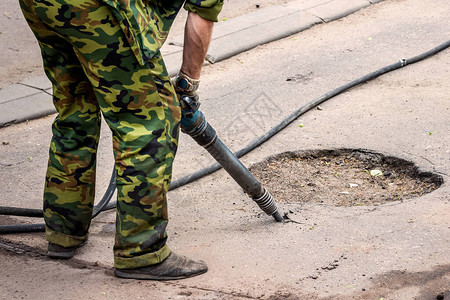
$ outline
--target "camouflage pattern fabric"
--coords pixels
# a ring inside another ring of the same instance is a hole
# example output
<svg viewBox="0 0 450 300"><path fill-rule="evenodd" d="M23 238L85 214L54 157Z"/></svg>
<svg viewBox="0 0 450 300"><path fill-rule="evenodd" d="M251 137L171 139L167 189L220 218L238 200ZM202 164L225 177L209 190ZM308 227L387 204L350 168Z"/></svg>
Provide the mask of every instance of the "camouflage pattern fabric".
<svg viewBox="0 0 450 300"><path fill-rule="evenodd" d="M41 48L45 72L53 85L53 100L58 114L52 126L53 131L44 194L44 216L46 224L46 238L49 242L66 247L78 245L87 238L92 212L95 193L96 155L100 132L101 114L112 131L118 198L114 262L115 268L135 268L161 262L171 253L165 242L167 238L166 228L168 219L167 204L167 193L171 178L173 160L177 149L180 115L179 104L158 47L158 42L144 61L140 59L121 20L117 19L112 7L99 0L20 0L22 11ZM141 0L123 0L116 3L142 3ZM156 35L164 34L167 26L162 26L162 32L154 31ZM171 1L147 1L155 5ZM198 3L211 1L192 1ZM154 19L156 14L150 13Z"/></svg>
<svg viewBox="0 0 450 300"><path fill-rule="evenodd" d="M174 0L170 1L166 0L102 0L106 3L111 6L113 14L119 22L130 45L139 63L143 64L149 60L160 48L166 39L172 24L178 12L185 1L184 8L189 11L195 12L205 19L213 21L217 21L217 17L223 6L223 0L186 0Z"/></svg>

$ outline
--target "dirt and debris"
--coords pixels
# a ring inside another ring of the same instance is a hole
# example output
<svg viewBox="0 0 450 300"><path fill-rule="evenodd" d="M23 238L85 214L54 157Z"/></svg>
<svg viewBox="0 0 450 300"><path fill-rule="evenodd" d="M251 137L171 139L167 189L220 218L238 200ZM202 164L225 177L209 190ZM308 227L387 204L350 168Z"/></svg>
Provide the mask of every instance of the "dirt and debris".
<svg viewBox="0 0 450 300"><path fill-rule="evenodd" d="M311 202L339 206L378 205L394 201L398 201L421 196L434 190L442 184L442 177L431 173L422 172L412 163L405 160L393 157L388 157L381 154L367 151L342 149L336 150L308 151L283 153L251 167L251 171L273 195L279 202L299 202L304 203Z"/></svg>

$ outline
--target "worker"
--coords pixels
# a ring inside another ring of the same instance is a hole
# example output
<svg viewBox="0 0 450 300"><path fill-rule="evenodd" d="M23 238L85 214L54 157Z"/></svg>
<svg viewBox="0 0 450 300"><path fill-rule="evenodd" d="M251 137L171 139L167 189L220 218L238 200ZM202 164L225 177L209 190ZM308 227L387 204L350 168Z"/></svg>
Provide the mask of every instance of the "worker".
<svg viewBox="0 0 450 300"><path fill-rule="evenodd" d="M100 133L101 115L112 132L117 192L116 229L114 249L114 264L116 277L156 280L180 279L205 273L207 269L205 262L192 260L172 252L166 243L168 218L167 193L171 181L173 160L177 149L180 118L179 96L188 96L196 99L201 69L210 42L213 25L223 5L223 0L94 0L20 0L21 9L40 46L45 73L52 83L54 105L58 113L53 123L48 166L45 179L44 202L45 235L48 242L48 256L56 258L72 258L75 250L86 243L91 219L95 194L96 156ZM177 14L182 7L189 12L186 23L182 66L173 86L160 51Z"/></svg>

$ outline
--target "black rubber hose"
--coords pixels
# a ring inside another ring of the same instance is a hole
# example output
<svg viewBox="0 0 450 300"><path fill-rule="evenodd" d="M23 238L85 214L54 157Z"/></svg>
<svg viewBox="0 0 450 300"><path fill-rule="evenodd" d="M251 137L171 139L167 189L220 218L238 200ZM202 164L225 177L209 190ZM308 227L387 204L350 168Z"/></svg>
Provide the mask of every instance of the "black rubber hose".
<svg viewBox="0 0 450 300"><path fill-rule="evenodd" d="M106 191L104 195L100 201L96 206L94 206L92 218L94 218L101 212L105 210L116 189L116 181L115 170L114 168L111 177L110 182Z"/></svg>
<svg viewBox="0 0 450 300"><path fill-rule="evenodd" d="M0 234L10 234L16 233L37 232L44 232L45 230L45 224L22 224L18 225L4 225L0 226Z"/></svg>
<svg viewBox="0 0 450 300"><path fill-rule="evenodd" d="M43 217L43 211L38 209L21 208L13 207L5 207L1 206L0 209L0 215L12 215L16 216L35 217Z"/></svg>
<svg viewBox="0 0 450 300"><path fill-rule="evenodd" d="M355 80L341 86L325 94L318 98L311 101L304 105L266 133L253 141L244 148L234 153L236 157L240 158L265 142L282 130L303 114L311 109L336 96L362 83L376 78L384 74L406 66L406 65L415 63L431 56L449 47L450 45L450 40L426 52L408 59L401 59L397 62L388 66L379 69ZM210 166L188 175L172 182L169 190L173 190L180 187L197 180L218 170L222 167L217 163Z"/></svg>
<svg viewBox="0 0 450 300"><path fill-rule="evenodd" d="M45 224L19 224L17 225L4 225L0 226L0 234L13 233L36 232L41 232L45 231ZM92 218L95 218L101 211L105 210L106 205L108 204L113 195L115 191L115 171L113 170L111 177L110 182L106 191L102 198L98 204L94 206L93 211ZM43 217L43 211L36 209L21 208L11 207L0 207L0 215L9 215L31 217Z"/></svg>
<svg viewBox="0 0 450 300"><path fill-rule="evenodd" d="M326 101L362 83L376 78L387 73L403 67L409 64L413 64L438 53L444 50L450 46L450 40L434 48L419 55L406 59L401 59L395 63L379 69L355 80L341 86L325 94L320 97L309 102L290 115L277 125L242 149L234 153L239 158L248 153L268 140L290 124L304 113ZM171 183L169 190L173 190L180 187L197 180L214 172L222 168L217 162L215 164L181 178ZM94 210L97 214L102 211L114 208L116 204L115 202L109 202L115 190L115 172L113 172L110 183L104 196L98 206L100 207L100 203L102 208L98 211ZM29 224L31 225L0 226L0 233L12 233L3 231L2 228L10 227L25 226L30 228L34 225L40 228L43 224ZM13 233L21 232L31 232L29 231L16 231Z"/></svg>

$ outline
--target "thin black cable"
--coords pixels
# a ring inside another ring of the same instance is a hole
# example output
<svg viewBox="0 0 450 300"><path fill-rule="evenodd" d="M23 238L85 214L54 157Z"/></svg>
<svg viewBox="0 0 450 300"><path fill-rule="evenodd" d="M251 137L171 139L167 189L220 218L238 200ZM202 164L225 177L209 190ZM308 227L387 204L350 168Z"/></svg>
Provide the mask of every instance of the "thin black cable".
<svg viewBox="0 0 450 300"><path fill-rule="evenodd" d="M278 133L303 114L326 101L360 84L376 78L384 74L423 60L444 50L450 46L450 40L436 47L416 56L406 59L401 59L395 63L379 69L339 87L309 102L290 115L266 133L253 141L249 145L234 153L239 158L261 145ZM171 183L169 190L173 190L187 184L195 181L222 168L217 162L215 164L181 178ZM113 172L110 183L105 194L100 202L94 209L95 216L102 211L114 208L117 204L114 202L109 202L115 190L115 172ZM25 225L0 226L0 233L7 233L30 232L34 229L37 231L43 231L42 224L27 224ZM27 231L17 231L23 228Z"/></svg>

